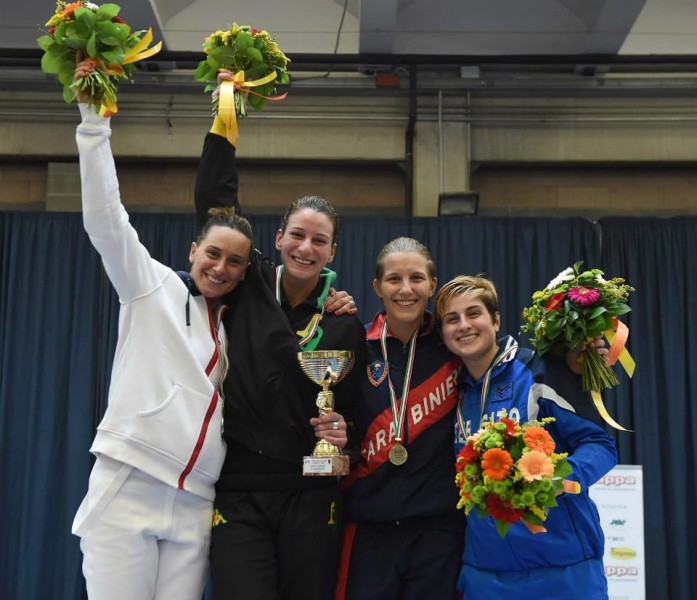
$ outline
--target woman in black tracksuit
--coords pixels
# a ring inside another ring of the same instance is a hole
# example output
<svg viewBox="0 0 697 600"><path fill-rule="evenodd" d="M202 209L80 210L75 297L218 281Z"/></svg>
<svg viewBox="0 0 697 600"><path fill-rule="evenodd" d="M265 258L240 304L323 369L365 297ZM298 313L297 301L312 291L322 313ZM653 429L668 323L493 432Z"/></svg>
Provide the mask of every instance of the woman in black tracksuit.
<svg viewBox="0 0 697 600"><path fill-rule="evenodd" d="M335 477L308 477L302 475L302 457L310 455L318 436L338 445L346 445L346 419L350 418L352 400L357 388L360 366L335 387L335 411L318 419L315 401L319 388L301 372L296 354L301 350L352 350L358 366L364 364L364 328L355 316L330 314L324 308L335 274L325 267L334 257L339 224L333 208L322 198L306 197L291 204L275 237L283 261L279 268L258 256L253 257L244 282L229 299L230 308L225 316L225 327L234 333L229 349L229 369L224 385L224 433L228 451L216 492L211 551L213 594L215 599L269 600L280 599L326 600L333 597L342 528L343 501ZM200 219L213 206L236 204L235 148L224 138L209 132L205 141L196 185L196 207Z"/></svg>

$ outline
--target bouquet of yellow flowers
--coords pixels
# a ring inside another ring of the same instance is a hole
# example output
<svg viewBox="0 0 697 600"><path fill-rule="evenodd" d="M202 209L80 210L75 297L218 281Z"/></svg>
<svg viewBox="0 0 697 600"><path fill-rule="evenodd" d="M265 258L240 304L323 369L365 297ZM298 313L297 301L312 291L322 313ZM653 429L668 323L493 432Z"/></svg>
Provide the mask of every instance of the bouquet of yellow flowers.
<svg viewBox="0 0 697 600"><path fill-rule="evenodd" d="M58 0L54 14L46 24L47 33L37 39L37 43L44 52L41 63L42 72L58 75L59 82L63 85L63 97L67 104L72 102L79 93L86 93L89 104L99 106L101 115L107 116L118 111L116 91L121 80L132 80L136 62L153 55L161 50L161 42L152 48L148 49L152 39L152 32L133 32L128 24L118 16L121 8L115 4L104 4L100 6L84 0L68 3ZM95 68L85 76L73 82L76 63L76 56L79 51Z"/></svg>
<svg viewBox="0 0 697 600"><path fill-rule="evenodd" d="M502 417L496 421L487 421L480 430L468 437L456 460L456 484L461 492L457 508L463 508L467 516L474 509L479 517L493 517L498 534L504 538L513 523L521 520L533 534L546 531L543 525L551 508L557 506L556 496L559 490L577 494L580 490L577 483L563 480L572 470L565 453L555 454L555 442L544 426L554 421L553 416L522 424L513 421L504 410Z"/></svg>
<svg viewBox="0 0 697 600"><path fill-rule="evenodd" d="M208 92L216 89L218 72L223 69L231 71L235 77L234 82L236 88L244 93L235 94L234 105L236 115L242 118L247 114L246 104L260 111L269 99L281 99L272 96L278 84L286 84L289 80L286 68L289 59L280 49L275 39L266 31L235 23L228 30L219 30L206 37L203 46L206 58L199 63L194 75L195 79L207 83L204 91ZM218 105L214 102L214 115L217 111Z"/></svg>

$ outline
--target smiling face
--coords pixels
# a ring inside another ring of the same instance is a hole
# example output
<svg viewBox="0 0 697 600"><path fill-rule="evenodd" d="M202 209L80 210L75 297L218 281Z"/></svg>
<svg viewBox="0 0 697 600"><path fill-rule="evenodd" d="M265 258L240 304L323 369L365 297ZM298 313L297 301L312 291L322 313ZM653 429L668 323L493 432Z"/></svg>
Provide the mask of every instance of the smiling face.
<svg viewBox="0 0 697 600"><path fill-rule="evenodd" d="M198 243L192 242L189 258L191 265L190 273L198 289L205 297L214 299L219 298L232 291L244 277L247 267L252 244L249 238L239 231L228 227L216 225L209 229L207 234Z"/></svg>
<svg viewBox="0 0 697 600"><path fill-rule="evenodd" d="M472 377L478 379L484 374L496 355L498 350L497 336L500 325L500 316L498 312L490 314L482 299L471 293L466 293L458 295L453 295L445 304L441 318L441 331L443 340L449 350L461 359Z"/></svg>
<svg viewBox="0 0 697 600"><path fill-rule="evenodd" d="M328 216L311 208L303 208L289 215L284 231L279 229L276 235L276 247L280 252L284 271L283 275L284 285L288 283L304 287L316 285L322 269L333 260L336 247L333 243L334 233L334 226Z"/></svg>
<svg viewBox="0 0 697 600"><path fill-rule="evenodd" d="M375 292L383 301L386 311L387 322L391 333L405 343L420 326L429 298L433 295L436 285L436 279L430 276L428 260L416 251L391 252L382 259L382 276L374 280L373 285Z"/></svg>

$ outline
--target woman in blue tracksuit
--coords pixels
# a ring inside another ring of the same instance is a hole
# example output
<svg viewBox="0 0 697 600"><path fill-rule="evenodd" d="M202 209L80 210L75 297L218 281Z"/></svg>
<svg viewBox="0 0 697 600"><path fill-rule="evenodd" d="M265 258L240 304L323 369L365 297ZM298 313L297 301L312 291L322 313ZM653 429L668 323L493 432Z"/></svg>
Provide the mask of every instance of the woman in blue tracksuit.
<svg viewBox="0 0 697 600"><path fill-rule="evenodd" d="M519 598L573 600L607 599L608 595L603 563L604 538L596 508L588 494L588 488L617 463L617 452L613 441L601 426L590 420L592 405L565 364L552 358L543 360L532 351L517 347L517 342L509 336L497 341L500 319L496 289L489 280L479 277L459 276L443 286L436 300L436 316L440 320L442 337L448 349L461 359L465 367L460 382L460 409L465 431L456 428L455 451L459 452L467 437L478 430L482 422L499 418L503 409L515 420L522 422L549 417L556 418L548 427L559 452L567 452L573 473L567 478L580 484L580 494L563 494L558 498L559 506L551 510L545 524L547 532L533 536L521 522L514 523L505 538L499 537L491 517L478 517L473 511L469 516L458 589L467 600L503 598L509 594ZM482 389L488 380L488 393L482 399Z"/></svg>

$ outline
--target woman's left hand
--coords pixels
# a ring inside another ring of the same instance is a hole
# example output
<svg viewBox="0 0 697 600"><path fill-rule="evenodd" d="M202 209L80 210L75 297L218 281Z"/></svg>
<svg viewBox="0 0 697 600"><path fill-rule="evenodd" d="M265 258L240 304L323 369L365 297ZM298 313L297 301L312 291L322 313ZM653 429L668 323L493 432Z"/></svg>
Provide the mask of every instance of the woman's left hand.
<svg viewBox="0 0 697 600"><path fill-rule="evenodd" d="M322 439L343 449L346 445L348 441L347 432L347 426L346 422L342 416L335 411L310 419L310 423L314 428L315 434L317 438Z"/></svg>
<svg viewBox="0 0 697 600"><path fill-rule="evenodd" d="M345 291L337 291L333 288L330 288L329 294L324 304L325 310L329 313L333 313L338 316L344 314L355 315L357 312L356 304L352 296Z"/></svg>
<svg viewBox="0 0 697 600"><path fill-rule="evenodd" d="M604 339L600 335L583 346L574 350L568 352L565 357L567 365L572 372L578 375L582 375L582 362L580 359L582 352L587 351L595 351L605 362L607 359L608 349L606 348Z"/></svg>

